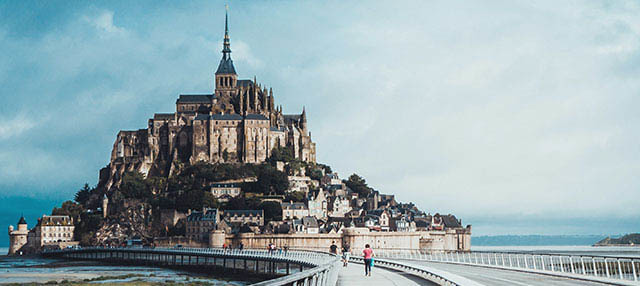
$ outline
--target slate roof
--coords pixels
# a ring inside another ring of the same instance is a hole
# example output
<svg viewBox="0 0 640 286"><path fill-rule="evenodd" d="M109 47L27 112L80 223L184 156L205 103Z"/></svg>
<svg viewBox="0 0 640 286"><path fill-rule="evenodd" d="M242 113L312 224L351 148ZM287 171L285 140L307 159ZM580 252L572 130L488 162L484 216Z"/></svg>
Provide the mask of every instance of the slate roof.
<svg viewBox="0 0 640 286"><path fill-rule="evenodd" d="M240 184L236 183L215 183L210 185L211 188L239 188L240 186Z"/></svg>
<svg viewBox="0 0 640 286"><path fill-rule="evenodd" d="M156 120L169 120L174 119L174 113L155 113L153 119Z"/></svg>
<svg viewBox="0 0 640 286"><path fill-rule="evenodd" d="M232 59L230 57L226 58L223 57L220 62L217 70L215 74L236 74Z"/></svg>
<svg viewBox="0 0 640 286"><path fill-rule="evenodd" d="M215 114L211 116L212 121L213 120L242 120L243 118L241 115L237 114Z"/></svg>
<svg viewBox="0 0 640 286"><path fill-rule="evenodd" d="M197 114L195 118L193 119L196 120L208 120L212 117L210 115L206 114Z"/></svg>
<svg viewBox="0 0 640 286"><path fill-rule="evenodd" d="M284 209L307 209L307 207L304 203L298 202L291 203L284 202L281 204L281 208Z"/></svg>
<svg viewBox="0 0 640 286"><path fill-rule="evenodd" d="M224 213L225 217L234 216L234 215L241 216L263 216L263 210L225 210Z"/></svg>
<svg viewBox="0 0 640 286"><path fill-rule="evenodd" d="M453 215L441 215L442 218L444 226L450 228L457 228L462 227L459 220Z"/></svg>
<svg viewBox="0 0 640 286"><path fill-rule="evenodd" d="M284 116L285 122L292 122L290 121L298 122L300 120L301 116L301 115L296 114L292 115L290 114L288 115L286 114L282 116Z"/></svg>
<svg viewBox="0 0 640 286"><path fill-rule="evenodd" d="M18 225L23 224L27 224L25 219L22 215L21 218L20 218L18 223L17 223Z"/></svg>
<svg viewBox="0 0 640 286"><path fill-rule="evenodd" d="M178 99L176 103L211 103L213 98L214 98L214 95L210 94L181 94Z"/></svg>
<svg viewBox="0 0 640 286"><path fill-rule="evenodd" d="M316 218L312 216L307 216L302 218L302 223L305 227L310 228L315 228L319 227L318 222Z"/></svg>
<svg viewBox="0 0 640 286"><path fill-rule="evenodd" d="M237 86L240 87L250 87L254 85L252 80L245 79L243 80L237 80Z"/></svg>
<svg viewBox="0 0 640 286"><path fill-rule="evenodd" d="M254 120L269 120L268 118L261 114L248 114L244 117L247 119Z"/></svg>
<svg viewBox="0 0 640 286"><path fill-rule="evenodd" d="M48 216L44 215L39 221L38 224L42 226L58 226L62 225L67 226L73 226L73 222L71 218L68 216Z"/></svg>
<svg viewBox="0 0 640 286"><path fill-rule="evenodd" d="M191 214L187 216L187 221L211 221L216 222L216 217L218 210L219 209L205 209L205 211L204 212L200 211L195 211L191 213Z"/></svg>

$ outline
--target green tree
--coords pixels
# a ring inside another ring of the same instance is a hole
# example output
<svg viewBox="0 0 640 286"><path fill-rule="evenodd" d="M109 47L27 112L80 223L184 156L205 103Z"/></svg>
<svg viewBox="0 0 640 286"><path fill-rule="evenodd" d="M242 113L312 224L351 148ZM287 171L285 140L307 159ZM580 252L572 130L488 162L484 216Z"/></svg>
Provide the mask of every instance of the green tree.
<svg viewBox="0 0 640 286"><path fill-rule="evenodd" d="M271 154L268 160L271 164L278 161L289 162L295 160L295 158L294 153L292 148L288 146L280 146L278 145L272 149Z"/></svg>
<svg viewBox="0 0 640 286"><path fill-rule="evenodd" d="M289 184L287 175L283 172L279 171L270 165L262 164L258 170L257 179L255 186L254 191L264 194L268 194L274 192L277 194L283 194L289 188Z"/></svg>
<svg viewBox="0 0 640 286"><path fill-rule="evenodd" d="M66 201L62 203L62 204L60 208L55 207L52 211L52 215L66 215L71 217L74 221L75 222L79 221L80 217L83 212L83 207L79 204L72 201Z"/></svg>
<svg viewBox="0 0 640 286"><path fill-rule="evenodd" d="M125 198L147 199L152 197L152 191L144 177L141 173L137 172L126 172L123 177L123 179L120 188L121 193L123 194Z"/></svg>
<svg viewBox="0 0 640 286"><path fill-rule="evenodd" d="M84 206L88 201L90 198L92 193L92 189L89 187L88 183L84 183L86 184L75 194L74 200L78 203Z"/></svg>
<svg viewBox="0 0 640 286"><path fill-rule="evenodd" d="M359 194L360 197L365 197L369 195L369 194L372 190L367 184L365 180L365 179L354 173L346 180L343 181L346 185L348 187L355 192Z"/></svg>
<svg viewBox="0 0 640 286"><path fill-rule="evenodd" d="M277 202L271 201L267 201L262 203L258 206L258 209L263 210L264 214L265 222L270 221L277 221L282 220L282 210L281 205Z"/></svg>
<svg viewBox="0 0 640 286"><path fill-rule="evenodd" d="M200 189L195 189L191 190L188 190L180 194L176 200L176 209L180 211L186 211L190 209L202 209L203 206L204 190Z"/></svg>
<svg viewBox="0 0 640 286"><path fill-rule="evenodd" d="M305 193L301 191L294 191L296 192L291 192L286 195L285 197L285 201L302 202L306 201L305 200Z"/></svg>

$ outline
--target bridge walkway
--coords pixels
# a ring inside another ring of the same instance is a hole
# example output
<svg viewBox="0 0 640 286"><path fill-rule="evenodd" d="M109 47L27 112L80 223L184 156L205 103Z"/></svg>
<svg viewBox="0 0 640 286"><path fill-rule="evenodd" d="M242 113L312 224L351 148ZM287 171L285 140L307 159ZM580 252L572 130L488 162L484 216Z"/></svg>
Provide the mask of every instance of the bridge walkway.
<svg viewBox="0 0 640 286"><path fill-rule="evenodd" d="M538 286L557 285L561 286L586 285L610 285L601 283L587 281L539 274L523 272L519 271L507 270L466 265L460 265L434 262L414 261L410 263L422 265L456 274L471 280L485 285L506 286Z"/></svg>
<svg viewBox="0 0 640 286"><path fill-rule="evenodd" d="M371 286L410 285L436 285L431 282L406 273L379 267L373 267L371 276L369 277L364 275L364 266L361 264L353 263L349 263L348 267L341 267L338 278L337 286L353 286L362 285Z"/></svg>

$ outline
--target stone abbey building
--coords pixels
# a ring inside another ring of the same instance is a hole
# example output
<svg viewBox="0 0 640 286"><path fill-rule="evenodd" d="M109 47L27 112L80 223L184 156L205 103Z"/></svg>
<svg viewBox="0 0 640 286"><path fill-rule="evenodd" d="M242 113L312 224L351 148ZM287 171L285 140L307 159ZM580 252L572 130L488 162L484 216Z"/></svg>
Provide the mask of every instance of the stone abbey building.
<svg viewBox="0 0 640 286"><path fill-rule="evenodd" d="M172 113L157 113L148 122L148 128L135 131L120 131L114 144L110 163L111 177L126 170L136 170L143 173L164 174L172 171L172 161L192 164L201 161L213 163L225 162L258 163L265 161L275 146L287 146L292 149L296 158L308 162L316 162L315 144L311 139L304 108L300 114L283 114L281 106L276 106L272 90L264 87L255 80L239 79L231 58L230 40L228 30L228 17L226 17L222 58L215 73L215 89L212 93L202 94L181 94L176 102L176 111Z"/></svg>

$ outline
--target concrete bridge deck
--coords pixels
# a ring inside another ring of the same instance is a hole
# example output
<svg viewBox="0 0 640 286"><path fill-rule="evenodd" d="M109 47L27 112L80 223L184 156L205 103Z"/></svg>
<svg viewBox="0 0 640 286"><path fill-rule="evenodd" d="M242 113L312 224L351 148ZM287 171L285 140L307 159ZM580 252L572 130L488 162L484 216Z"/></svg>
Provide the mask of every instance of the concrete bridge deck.
<svg viewBox="0 0 640 286"><path fill-rule="evenodd" d="M436 285L436 284L412 275L402 272L373 266L372 275L369 277L364 275L364 266L361 264L349 263L348 267L341 268L338 277L337 286L352 286L363 285L372 286L409 285L407 286L416 285Z"/></svg>

